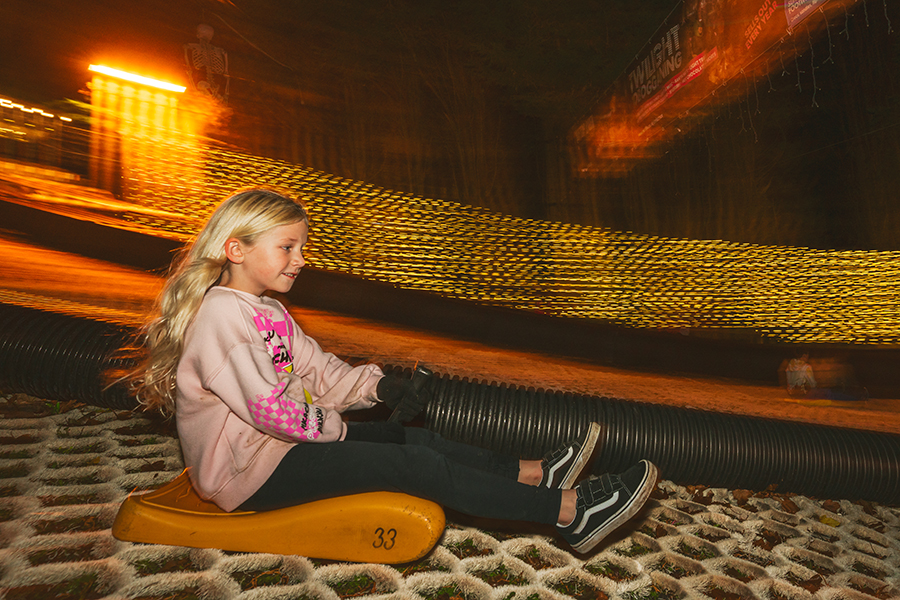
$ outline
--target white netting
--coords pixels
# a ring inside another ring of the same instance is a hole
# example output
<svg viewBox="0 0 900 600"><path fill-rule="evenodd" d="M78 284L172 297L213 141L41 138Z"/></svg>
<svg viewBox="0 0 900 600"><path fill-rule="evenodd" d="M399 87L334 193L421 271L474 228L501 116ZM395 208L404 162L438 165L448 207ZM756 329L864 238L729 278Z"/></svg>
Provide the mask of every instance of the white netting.
<svg viewBox="0 0 900 600"><path fill-rule="evenodd" d="M0 594L8 598L181 599L329 600L356 595L391 599L494 600L547 600L567 597L604 599L689 598L782 600L895 598L900 596L900 511L872 504L717 489L684 488L665 481L643 514L587 556L574 555L548 532L493 531L450 523L439 545L425 558L412 565L346 564L269 554L247 554L120 542L111 537L110 527L121 502L131 490L156 487L178 475L182 467L177 440L144 417L81 406L58 415L0 420Z"/></svg>

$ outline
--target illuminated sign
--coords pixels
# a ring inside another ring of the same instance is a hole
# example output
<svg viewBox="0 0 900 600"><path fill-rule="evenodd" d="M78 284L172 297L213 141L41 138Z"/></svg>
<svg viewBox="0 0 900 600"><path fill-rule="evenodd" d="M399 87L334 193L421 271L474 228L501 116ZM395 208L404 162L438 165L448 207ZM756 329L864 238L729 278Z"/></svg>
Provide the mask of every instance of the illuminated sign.
<svg viewBox="0 0 900 600"><path fill-rule="evenodd" d="M657 156L662 143L687 130L695 117L701 118L714 104L728 102L747 89L756 79L766 76L776 63L782 64L790 50L785 50L781 42L801 25L806 28L809 41L827 25L828 16L854 4L857 0L682 0L613 85L592 115L574 128L572 133L578 153L578 172L586 176L626 174L637 160Z"/></svg>

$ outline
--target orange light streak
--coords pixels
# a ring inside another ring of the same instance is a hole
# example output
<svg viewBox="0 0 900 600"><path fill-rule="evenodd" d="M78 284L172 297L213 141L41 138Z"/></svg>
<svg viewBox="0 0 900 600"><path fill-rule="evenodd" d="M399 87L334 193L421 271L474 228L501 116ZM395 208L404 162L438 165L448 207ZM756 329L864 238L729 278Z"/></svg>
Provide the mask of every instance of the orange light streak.
<svg viewBox="0 0 900 600"><path fill-rule="evenodd" d="M668 18L628 68L611 87L591 115L572 129L571 136L577 174L584 176L625 176L640 161L658 157L664 152L666 143L683 134L715 112L718 107L744 98L750 89L780 65L794 60L797 54L812 47L813 41L827 30L829 23L859 0L799 0L786 3L775 0L707 0L701 3L684 0L678 6L681 11ZM706 13L700 18L701 4Z"/></svg>
<svg viewBox="0 0 900 600"><path fill-rule="evenodd" d="M154 79L139 75L100 65L89 65L89 71L90 71L148 86L179 93L183 93L186 89L186 87Z"/></svg>

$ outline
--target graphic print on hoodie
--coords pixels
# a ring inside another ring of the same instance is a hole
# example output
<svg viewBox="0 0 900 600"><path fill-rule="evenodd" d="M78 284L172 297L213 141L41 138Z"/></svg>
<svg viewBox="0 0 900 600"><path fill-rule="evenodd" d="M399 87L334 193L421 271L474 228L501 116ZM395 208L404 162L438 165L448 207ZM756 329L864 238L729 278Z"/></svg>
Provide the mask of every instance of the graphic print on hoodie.
<svg viewBox="0 0 900 600"><path fill-rule="evenodd" d="M322 433L325 416L323 409L312 404L312 398L306 389L302 388L305 402L297 402L286 392L290 381L291 392L297 387L303 387L299 377L289 377L278 383L268 396L260 394L248 402L253 418L269 433L287 441L305 440L310 441L317 439ZM293 375L293 359L291 348L293 333L293 322L285 315L284 319L276 321L272 320L272 313L267 314L255 309L253 320L264 341L267 350L276 369Z"/></svg>

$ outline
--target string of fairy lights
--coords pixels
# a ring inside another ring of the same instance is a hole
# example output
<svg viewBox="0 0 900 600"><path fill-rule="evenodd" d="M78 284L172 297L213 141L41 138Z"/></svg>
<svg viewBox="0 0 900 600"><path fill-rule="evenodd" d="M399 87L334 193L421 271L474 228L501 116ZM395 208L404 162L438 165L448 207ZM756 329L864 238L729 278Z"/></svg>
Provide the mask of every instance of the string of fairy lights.
<svg viewBox="0 0 900 600"><path fill-rule="evenodd" d="M206 145L202 146L202 180L183 181L159 163L160 156L176 157L184 153L160 151L152 163L132 165L127 174L131 200L194 217L197 227L222 199L241 187L271 185L291 190L308 204L312 228L306 257L312 267L350 274L406 288L473 302L566 317L597 319L628 327L743 332L758 339L779 342L895 345L900 341L900 252L819 250L806 248L766 246L717 240L686 240L612 231L602 228L518 218L446 200L419 197L324 173L299 165ZM152 225L185 234L185 224L157 223Z"/></svg>

